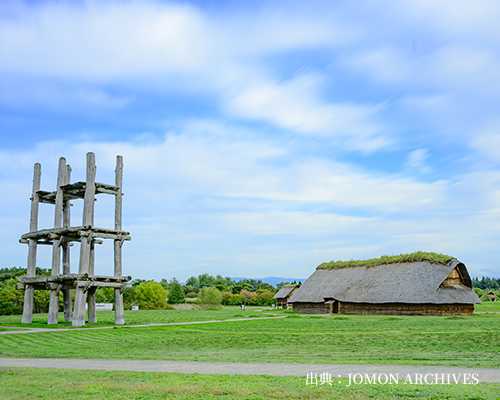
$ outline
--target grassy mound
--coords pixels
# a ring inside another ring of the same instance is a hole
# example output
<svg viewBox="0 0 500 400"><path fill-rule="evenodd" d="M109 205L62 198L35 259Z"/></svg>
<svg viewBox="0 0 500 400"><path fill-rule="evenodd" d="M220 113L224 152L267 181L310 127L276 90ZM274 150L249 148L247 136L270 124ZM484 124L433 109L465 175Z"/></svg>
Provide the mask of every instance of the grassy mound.
<svg viewBox="0 0 500 400"><path fill-rule="evenodd" d="M323 263L316 268L319 269L335 269L351 267L372 267L387 264L402 263L411 262L428 261L443 264L447 264L456 258L446 255L429 252L417 252L413 253L390 256L385 255L379 258L364 260L338 261L334 261Z"/></svg>

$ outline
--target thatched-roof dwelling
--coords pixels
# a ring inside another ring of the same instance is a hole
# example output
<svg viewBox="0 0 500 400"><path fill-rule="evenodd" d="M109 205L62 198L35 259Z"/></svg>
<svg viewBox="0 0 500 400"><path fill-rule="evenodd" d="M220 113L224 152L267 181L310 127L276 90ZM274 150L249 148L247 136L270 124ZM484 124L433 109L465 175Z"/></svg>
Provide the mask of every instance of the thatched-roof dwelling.
<svg viewBox="0 0 500 400"><path fill-rule="evenodd" d="M296 284L294 285L286 285L281 288L273 297L277 302L277 308L287 308L288 301L290 298L300 286L300 285Z"/></svg>
<svg viewBox="0 0 500 400"><path fill-rule="evenodd" d="M496 301L498 300L496 294L492 291L488 291L487 293L487 297L488 301Z"/></svg>
<svg viewBox="0 0 500 400"><path fill-rule="evenodd" d="M481 303L473 289L470 277L464 264L455 259L432 253L413 253L413 254L362 261L329 263L322 264L293 295L289 300L295 312L317 313L384 314L407 315L472 315L474 304Z"/></svg>

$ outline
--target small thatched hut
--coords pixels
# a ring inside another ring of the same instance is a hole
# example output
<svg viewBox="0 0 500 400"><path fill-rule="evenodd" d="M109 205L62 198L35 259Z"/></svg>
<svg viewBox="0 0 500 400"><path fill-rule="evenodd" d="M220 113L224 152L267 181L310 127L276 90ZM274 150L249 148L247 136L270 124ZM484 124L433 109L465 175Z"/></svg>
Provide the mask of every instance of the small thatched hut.
<svg viewBox="0 0 500 400"><path fill-rule="evenodd" d="M313 313L385 314L400 315L472 315L474 304L481 303L473 289L470 277L464 264L453 258L433 253L419 253L410 254L362 261L338 262L321 264L317 269L293 295L288 301L296 312Z"/></svg>
<svg viewBox="0 0 500 400"><path fill-rule="evenodd" d="M488 291L487 293L487 297L488 301L496 301L498 300L496 294L492 291Z"/></svg>
<svg viewBox="0 0 500 400"><path fill-rule="evenodd" d="M296 284L294 285L286 285L281 288L273 297L277 302L277 308L287 308L288 301L290 298L300 286L300 285Z"/></svg>

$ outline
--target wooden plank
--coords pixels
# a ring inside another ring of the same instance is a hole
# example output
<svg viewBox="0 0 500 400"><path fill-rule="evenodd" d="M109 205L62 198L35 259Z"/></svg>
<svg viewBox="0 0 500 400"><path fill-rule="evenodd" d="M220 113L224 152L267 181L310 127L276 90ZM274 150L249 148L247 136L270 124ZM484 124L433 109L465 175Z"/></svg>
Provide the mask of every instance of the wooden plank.
<svg viewBox="0 0 500 400"><path fill-rule="evenodd" d="M127 235L125 235L121 233L101 233L98 232L94 233L94 237L96 237L104 239L110 239L120 241L130 241L131 237Z"/></svg>
<svg viewBox="0 0 500 400"><path fill-rule="evenodd" d="M50 240L38 240L37 243L37 245L53 245L53 242ZM29 240L25 239L19 239L19 243L24 244L29 244Z"/></svg>
<svg viewBox="0 0 500 400"><path fill-rule="evenodd" d="M64 275L52 276L46 276L26 277L22 276L17 278L20 283L30 284L52 282L79 281L89 281L112 282L116 282L120 283L129 281L133 278L130 276L120 276L118 277L112 276L94 275L84 274L62 274Z"/></svg>
<svg viewBox="0 0 500 400"><path fill-rule="evenodd" d="M26 233L21 236L21 240L36 239L44 239L46 240L60 237L61 236L65 236L68 241L80 241L80 236L92 235L92 236L105 239L131 240L130 233L125 231L119 231L111 229L99 228L93 228L90 226L80 226L78 227L66 227L50 229L45 229L38 231Z"/></svg>
<svg viewBox="0 0 500 400"><path fill-rule="evenodd" d="M89 276L89 279L96 281L100 281L117 282L127 282L133 279L132 278L131 276L108 276L96 275L92 275L94 276Z"/></svg>
<svg viewBox="0 0 500 400"><path fill-rule="evenodd" d="M38 189L37 194L41 203L51 204L55 204L55 202L56 192L51 192L40 190L39 191Z"/></svg>
<svg viewBox="0 0 500 400"><path fill-rule="evenodd" d="M94 287L99 288L106 287L122 289L127 288L131 288L132 286L131 284L127 283L112 282L90 281L75 281L75 287L78 288L90 288Z"/></svg>
<svg viewBox="0 0 500 400"><path fill-rule="evenodd" d="M89 278L89 274L65 274L67 275L49 276L23 277L23 276L18 277L18 281L22 283L37 283L54 282L58 282L76 280L84 280Z"/></svg>

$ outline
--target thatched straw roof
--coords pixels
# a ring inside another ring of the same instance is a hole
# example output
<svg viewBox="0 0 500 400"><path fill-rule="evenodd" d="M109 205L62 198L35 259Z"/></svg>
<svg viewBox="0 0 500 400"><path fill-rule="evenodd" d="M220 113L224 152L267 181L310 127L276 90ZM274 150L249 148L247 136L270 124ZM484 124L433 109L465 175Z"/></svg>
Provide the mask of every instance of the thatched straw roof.
<svg viewBox="0 0 500 400"><path fill-rule="evenodd" d="M473 290L470 277L464 264L455 259L446 264L427 261L405 262L367 266L360 266L325 269L318 268L292 296L288 302L324 303L325 299L330 300L334 299L342 302L365 303L399 303L442 304L475 304L481 302ZM461 277L462 284L453 286L441 285L456 267Z"/></svg>
<svg viewBox="0 0 500 400"><path fill-rule="evenodd" d="M291 292L296 288L300 287L301 286L297 284L295 285L286 285L281 288L273 297L273 298L278 299L283 299L290 295Z"/></svg>

